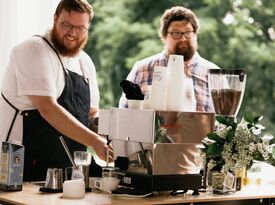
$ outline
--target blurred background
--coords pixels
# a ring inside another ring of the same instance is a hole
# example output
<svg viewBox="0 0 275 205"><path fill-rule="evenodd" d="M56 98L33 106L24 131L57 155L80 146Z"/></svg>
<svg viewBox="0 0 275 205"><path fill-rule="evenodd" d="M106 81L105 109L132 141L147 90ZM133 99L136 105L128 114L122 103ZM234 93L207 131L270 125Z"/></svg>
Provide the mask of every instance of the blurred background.
<svg viewBox="0 0 275 205"><path fill-rule="evenodd" d="M274 16L275 6L275 1L271 0L202 0L198 1L190 0L161 0L157 2L153 0L120 0L112 1L106 0L94 1L90 0L94 7L95 17L91 28L90 38L86 51L90 54L96 65L101 96L101 107L106 108L113 106L117 106L121 91L119 84L121 80L126 78L135 61L154 54L161 51L164 48L158 36L159 23L160 18L165 9L177 5L182 5L191 9L199 17L201 28L198 38L200 55L209 60L215 62L220 68L233 69L240 68L245 69L248 73L248 77L246 89L243 102L238 116L240 117L247 113L264 116L262 123L268 128L265 130L275 134L275 28L275 20Z"/></svg>
<svg viewBox="0 0 275 205"><path fill-rule="evenodd" d="M158 36L160 18L165 9L178 5L182 5L191 9L199 17L201 28L198 38L200 55L207 59L216 63L219 67L227 69L245 69L248 74L247 84L243 102L239 114L239 118L246 113L264 116L263 123L271 134L275 133L275 23L274 13L275 9L275 0L202 0L198 1L190 0L161 0L157 1L153 0L88 0L94 7L95 16L91 25L88 44L85 50L92 58L96 66L101 99L100 104L101 108L117 107L121 92L119 82L126 78L135 61L162 51L163 46ZM39 32L43 33L52 22L54 10L59 0L27 0L23 1L17 0L6 1L0 0L0 26L1 30L0 39L1 64L0 71L2 78L8 58L11 47L26 38Z"/></svg>

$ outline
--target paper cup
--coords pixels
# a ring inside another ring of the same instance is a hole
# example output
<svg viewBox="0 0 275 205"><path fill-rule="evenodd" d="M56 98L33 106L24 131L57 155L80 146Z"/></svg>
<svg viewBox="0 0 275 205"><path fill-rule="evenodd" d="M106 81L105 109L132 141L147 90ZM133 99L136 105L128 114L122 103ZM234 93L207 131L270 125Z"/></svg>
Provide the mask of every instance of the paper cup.
<svg viewBox="0 0 275 205"><path fill-rule="evenodd" d="M133 109L143 109L143 106L144 100L127 100L128 104L128 108Z"/></svg>

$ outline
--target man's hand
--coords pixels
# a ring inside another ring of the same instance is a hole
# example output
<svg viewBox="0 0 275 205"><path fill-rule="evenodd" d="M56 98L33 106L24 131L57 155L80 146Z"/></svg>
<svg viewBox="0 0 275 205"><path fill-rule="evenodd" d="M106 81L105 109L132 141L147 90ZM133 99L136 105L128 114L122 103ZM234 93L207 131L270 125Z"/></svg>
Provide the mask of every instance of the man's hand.
<svg viewBox="0 0 275 205"><path fill-rule="evenodd" d="M93 147L98 156L101 160L107 161L107 154L109 154L109 158L108 161L113 161L113 150L112 146L107 144L107 140L103 137L101 136L100 135L97 144L96 142L94 147L93 145Z"/></svg>

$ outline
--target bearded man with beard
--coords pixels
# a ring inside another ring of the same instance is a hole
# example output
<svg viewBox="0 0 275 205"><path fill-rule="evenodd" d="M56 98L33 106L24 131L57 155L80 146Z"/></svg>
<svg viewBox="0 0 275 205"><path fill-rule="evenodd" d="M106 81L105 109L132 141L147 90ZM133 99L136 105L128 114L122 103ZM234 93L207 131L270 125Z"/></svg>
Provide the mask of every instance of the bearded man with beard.
<svg viewBox="0 0 275 205"><path fill-rule="evenodd" d="M214 111L209 94L207 80L207 70L210 68L218 68L218 66L201 57L197 51L198 46L197 43L197 38L199 27L199 23L197 17L191 10L181 6L177 6L166 10L162 16L160 23L159 35L164 45L164 50L160 53L136 62L126 79L132 82L138 84L143 92L146 90L147 85L152 85L154 66L167 66L169 55L174 54L179 55L183 55L184 61L184 68L185 74L193 79L196 101L197 102L196 109L198 111ZM119 107L128 108L127 101L123 93L119 103Z"/></svg>
<svg viewBox="0 0 275 205"><path fill-rule="evenodd" d="M1 90L0 107L0 120L1 124L0 131L1 141L17 141L25 146L24 171L24 181L38 181L45 180L46 176L47 168L54 167L63 168L72 166L60 141L59 136L64 136L64 139L71 153L82 150L86 151L88 146L93 148L100 158L106 160L107 149L109 149L110 156L112 156L112 149L108 148L106 140L88 128L89 126L89 118L97 116L99 104L99 92L96 77L96 73L94 65L90 57L82 50L86 44L88 36L88 31L93 15L92 6L85 0L61 0L55 11L53 28L47 31L45 35L41 36L34 36L15 47L12 51L10 59L3 81Z"/></svg>

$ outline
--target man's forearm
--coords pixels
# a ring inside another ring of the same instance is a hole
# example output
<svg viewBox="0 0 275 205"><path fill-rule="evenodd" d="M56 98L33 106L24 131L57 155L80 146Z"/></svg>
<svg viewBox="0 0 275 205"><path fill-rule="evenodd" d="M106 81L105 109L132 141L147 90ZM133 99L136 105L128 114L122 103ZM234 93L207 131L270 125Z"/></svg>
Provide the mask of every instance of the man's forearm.
<svg viewBox="0 0 275 205"><path fill-rule="evenodd" d="M93 147L95 144L96 138L100 137L95 133L93 132L85 126L80 122L72 115L65 109L56 102L54 98L48 97L34 96L30 96L31 99L34 104L37 108L43 118L57 130L64 135L69 137L83 144Z"/></svg>

